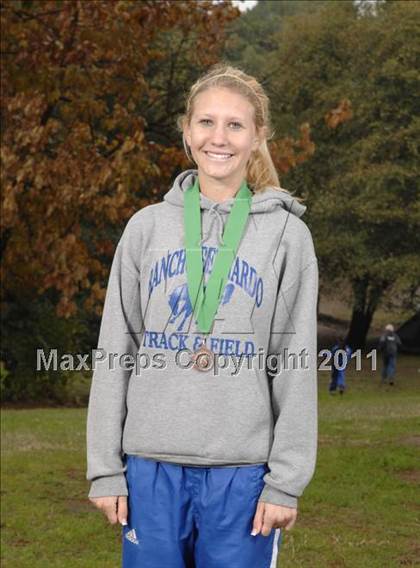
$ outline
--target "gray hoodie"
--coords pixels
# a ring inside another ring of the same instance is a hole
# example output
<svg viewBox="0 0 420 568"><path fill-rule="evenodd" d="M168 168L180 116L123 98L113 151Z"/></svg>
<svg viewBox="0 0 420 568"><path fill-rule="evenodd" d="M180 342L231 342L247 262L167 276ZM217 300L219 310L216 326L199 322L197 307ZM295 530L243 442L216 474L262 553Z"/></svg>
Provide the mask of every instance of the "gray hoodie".
<svg viewBox="0 0 420 568"><path fill-rule="evenodd" d="M187 287L183 219L183 193L194 183L197 170L187 170L178 175L162 202L144 207L130 218L118 243L111 268L99 335L97 358L92 378L87 421L87 479L91 481L89 497L127 495L126 455L132 454L151 459L199 467L269 463L259 501L294 507L313 474L316 458L317 432L317 325L318 265L310 230L300 218L307 208L285 191L267 187L263 192L253 194L250 214L218 308L213 328L205 343L216 353L217 367L203 373L189 366L189 354L197 348L202 337L193 318ZM218 203L200 194L202 217L202 243L205 285L208 280L234 198Z"/></svg>

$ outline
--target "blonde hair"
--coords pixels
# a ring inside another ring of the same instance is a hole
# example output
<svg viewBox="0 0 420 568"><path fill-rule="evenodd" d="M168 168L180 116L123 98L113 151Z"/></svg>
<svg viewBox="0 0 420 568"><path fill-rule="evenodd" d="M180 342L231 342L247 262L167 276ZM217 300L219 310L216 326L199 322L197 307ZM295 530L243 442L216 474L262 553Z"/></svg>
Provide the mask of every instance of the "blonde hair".
<svg viewBox="0 0 420 568"><path fill-rule="evenodd" d="M193 84L187 97L185 113L179 116L177 120L177 126L182 135L184 149L189 160L195 163L184 135L184 125L190 123L193 112L193 105L196 95L212 87L222 87L230 89L245 97L252 105L254 109L254 118L257 131L262 131L265 135L263 140L258 149L252 153L247 166L247 182L255 193L262 191L268 186L278 189L286 190L280 187L280 182L267 143L275 133L272 131L269 108L269 99L262 86L255 77L250 76L240 69L224 63L219 63L212 66L208 72L203 75Z"/></svg>

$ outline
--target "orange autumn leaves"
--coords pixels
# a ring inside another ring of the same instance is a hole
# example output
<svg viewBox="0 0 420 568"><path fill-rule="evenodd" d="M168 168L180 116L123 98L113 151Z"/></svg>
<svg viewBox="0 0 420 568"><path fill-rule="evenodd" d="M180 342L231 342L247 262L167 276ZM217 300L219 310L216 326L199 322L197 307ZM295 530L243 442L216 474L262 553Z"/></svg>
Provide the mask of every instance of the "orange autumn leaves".
<svg viewBox="0 0 420 568"><path fill-rule="evenodd" d="M9 0L2 4L2 87L1 98L2 144L1 156L2 206L1 250L2 302L17 302L22 295L29 300L45 293L53 299L59 316L69 317L81 310L101 312L111 259L118 239L127 220L136 210L159 198L168 189L175 172L192 165L186 160L175 124L177 115L182 111L184 93L199 73L220 59L228 26L240 13L229 4L204 2L129 2L117 0L90 2L75 0L22 2ZM286 138L269 141L275 163L280 175L313 155L315 148L310 136L310 126L306 123L301 126L299 139Z"/></svg>
<svg viewBox="0 0 420 568"><path fill-rule="evenodd" d="M147 124L140 102L146 100L151 104L165 97L163 76L161 91L153 86L148 75L149 66L170 56L162 48L158 35L171 34L174 27L187 39L191 36L211 38L202 61L194 54L200 65L216 62L223 38L224 24L237 16L239 11L225 5L216 6L209 2L192 5L180 2L128 2L112 0L94 2L64 1L25 2L5 1L2 12L2 91L1 95L2 141L2 302L17 301L23 295L27 298L50 292L56 300L58 315L68 317L83 309L100 312L104 297L106 280L116 241L130 215L149 202L163 188L155 180L160 179L164 188L174 168L186 163L181 150L175 146L149 140L146 134Z"/></svg>

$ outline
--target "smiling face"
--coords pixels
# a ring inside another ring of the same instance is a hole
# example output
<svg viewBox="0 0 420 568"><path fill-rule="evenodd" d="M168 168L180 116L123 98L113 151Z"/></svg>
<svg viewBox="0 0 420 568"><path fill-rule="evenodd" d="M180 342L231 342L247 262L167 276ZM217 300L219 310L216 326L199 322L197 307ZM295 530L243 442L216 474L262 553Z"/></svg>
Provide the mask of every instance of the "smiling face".
<svg viewBox="0 0 420 568"><path fill-rule="evenodd" d="M198 94L194 101L190 124L184 126L184 135L198 168L199 174L210 182L231 186L238 186L246 176L246 166L252 152L256 150L260 143L254 121L254 109L251 103L243 96L229 89L220 87L212 87Z"/></svg>

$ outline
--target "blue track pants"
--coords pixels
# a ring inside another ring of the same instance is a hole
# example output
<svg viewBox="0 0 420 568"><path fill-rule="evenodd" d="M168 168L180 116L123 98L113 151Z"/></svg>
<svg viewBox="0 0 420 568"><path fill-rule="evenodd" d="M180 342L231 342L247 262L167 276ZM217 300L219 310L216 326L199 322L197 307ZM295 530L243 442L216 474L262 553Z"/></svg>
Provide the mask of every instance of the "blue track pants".
<svg viewBox="0 0 420 568"><path fill-rule="evenodd" d="M126 455L127 465L126 476L128 488L128 525L122 528L122 568L276 568L281 533L280 529L272 529L269 536L258 535L254 537L250 535L259 497L264 485L263 477L268 470L266 463L239 467L232 466L216 467L196 467L151 460L132 455Z"/></svg>
<svg viewBox="0 0 420 568"><path fill-rule="evenodd" d="M383 383L390 382L394 382L395 378L396 366L396 355L385 355L383 357L382 380Z"/></svg>

